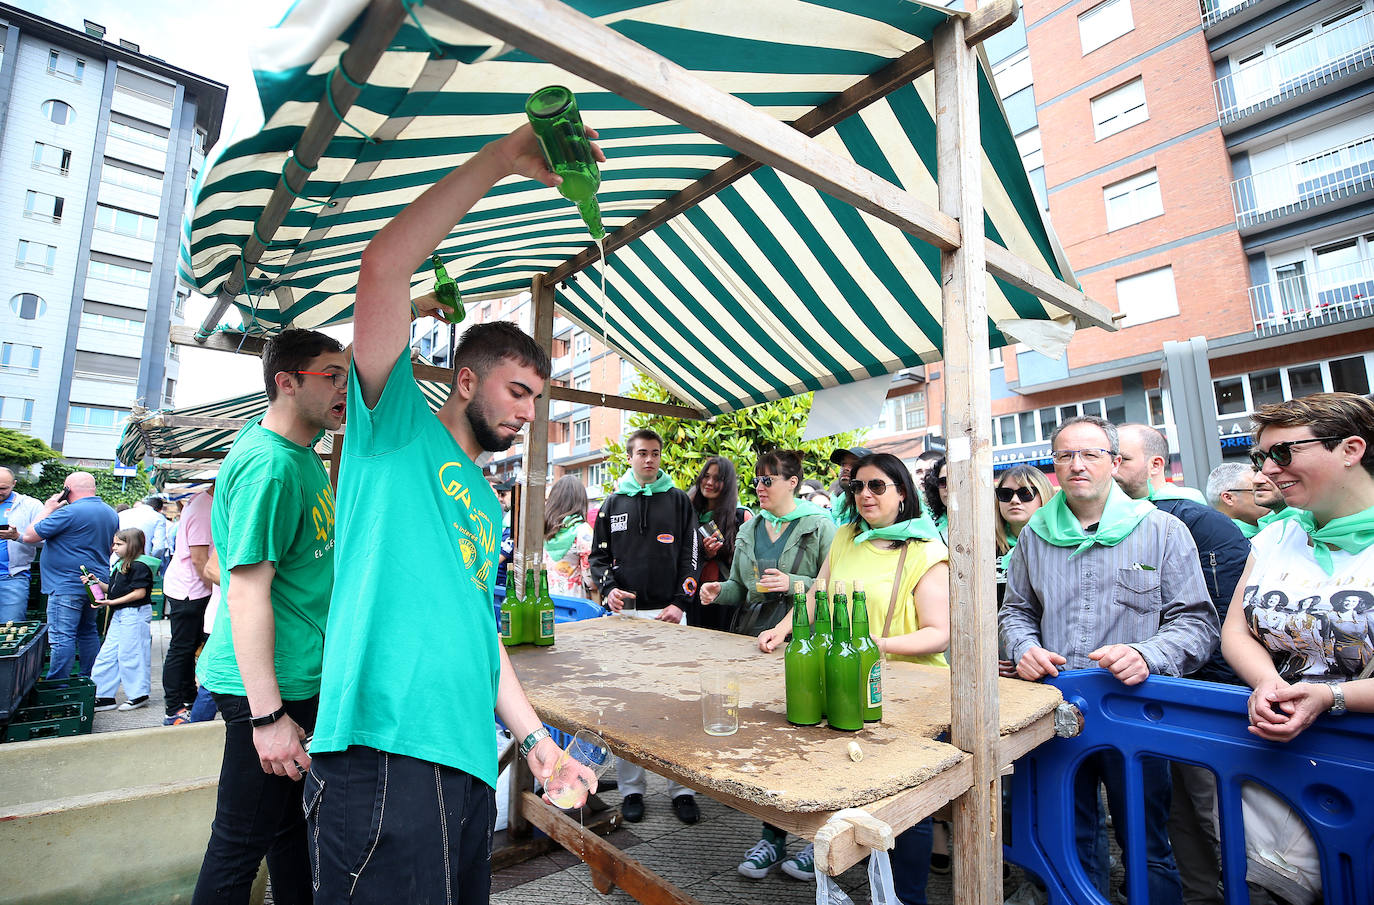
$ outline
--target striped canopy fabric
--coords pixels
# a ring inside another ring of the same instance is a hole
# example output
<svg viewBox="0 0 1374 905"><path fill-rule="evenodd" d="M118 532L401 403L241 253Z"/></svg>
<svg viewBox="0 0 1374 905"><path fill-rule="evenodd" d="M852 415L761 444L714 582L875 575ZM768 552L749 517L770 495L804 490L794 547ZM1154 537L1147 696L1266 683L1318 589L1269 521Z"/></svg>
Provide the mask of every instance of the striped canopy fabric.
<svg viewBox="0 0 1374 905"><path fill-rule="evenodd" d="M651 374L686 404L710 414L895 371L942 356L939 250L769 167L762 167L616 251L604 269L596 265L559 284L556 303L569 318ZM272 331L350 321L361 251L379 228L443 174L524 121L524 99L549 83L569 86L607 154L599 197L606 228L611 232L738 156L729 148L418 4L371 74L276 233L234 303L248 329ZM926 42L951 12L907 0L670 0L648 3L573 1L570 6L782 121L791 122ZM258 134L227 147L201 177L183 251L183 273L200 291L213 296L242 264L242 251L306 124L328 98L330 76L360 27L362 0L301 0L259 47L254 64L267 122ZM572 204L530 179L503 180L453 231L438 250L467 301L520 294L539 275L587 249L592 240ZM936 207L934 74L926 74L820 134L816 140ZM1056 240L1041 214L983 59L978 80L987 236L1049 275L1076 286ZM1007 284L988 278L988 310L993 346L1011 342L998 328L1014 320L1057 318L1064 313ZM432 289L434 276L427 266L412 279L416 296Z"/></svg>

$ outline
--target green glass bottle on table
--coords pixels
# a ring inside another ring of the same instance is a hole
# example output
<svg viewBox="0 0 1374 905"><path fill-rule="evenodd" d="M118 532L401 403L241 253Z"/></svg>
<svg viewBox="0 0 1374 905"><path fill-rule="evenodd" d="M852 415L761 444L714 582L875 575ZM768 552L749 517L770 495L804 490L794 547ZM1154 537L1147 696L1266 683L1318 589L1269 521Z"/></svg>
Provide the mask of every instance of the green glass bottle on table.
<svg viewBox="0 0 1374 905"><path fill-rule="evenodd" d="M826 661L826 716L831 728L846 731L857 731L863 727L862 707L860 697L861 684L858 653L851 642L847 605L842 583L836 582L834 586L832 638Z"/></svg>
<svg viewBox="0 0 1374 905"><path fill-rule="evenodd" d="M509 647L518 644L519 599L516 593L515 569L507 568L505 595L500 607L499 626L499 633L502 644Z"/></svg>
<svg viewBox="0 0 1374 905"><path fill-rule="evenodd" d="M540 569L539 576L539 593L537 603L537 627L533 641L536 646L552 646L555 642L555 606L548 589L548 578L546 569Z"/></svg>
<svg viewBox="0 0 1374 905"><path fill-rule="evenodd" d="M466 312L457 283L448 275L441 258L437 252L431 257L435 276L434 292L437 299L448 311L443 318L446 323L457 324L464 320Z"/></svg>
<svg viewBox="0 0 1374 905"><path fill-rule="evenodd" d="M530 95L526 103L526 112L550 169L563 179L557 190L566 198L575 203L593 238L600 241L605 235L596 196L600 183L600 173L573 94L563 86L548 86Z"/></svg>
<svg viewBox="0 0 1374 905"><path fill-rule="evenodd" d="M861 583L856 581L853 588L852 605L852 643L859 655L860 665L862 718L866 722L877 722L882 720L882 657L877 645L871 636L865 595Z"/></svg>
<svg viewBox="0 0 1374 905"><path fill-rule="evenodd" d="M812 628L813 642L822 652L823 659L828 656L832 640L830 608L826 582L818 579L815 583L815 610ZM822 707L824 716L825 690L824 686L825 672L822 668Z"/></svg>
<svg viewBox="0 0 1374 905"><path fill-rule="evenodd" d="M538 634L538 593L535 581L535 571L533 567L525 569L524 595L521 602L522 620L520 643L533 644Z"/></svg>
<svg viewBox="0 0 1374 905"><path fill-rule="evenodd" d="M813 643L806 605L806 596L803 582L797 580L794 585L794 603L792 638L785 651L785 699L786 715L789 722L796 725L817 725L823 717L823 675L825 666L824 651Z"/></svg>

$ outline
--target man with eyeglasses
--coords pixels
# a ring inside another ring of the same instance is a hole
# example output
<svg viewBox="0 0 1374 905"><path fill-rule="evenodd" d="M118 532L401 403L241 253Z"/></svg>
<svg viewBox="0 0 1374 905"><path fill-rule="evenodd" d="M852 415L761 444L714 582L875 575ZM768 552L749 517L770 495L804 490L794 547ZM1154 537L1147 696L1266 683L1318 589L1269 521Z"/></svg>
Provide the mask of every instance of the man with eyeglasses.
<svg viewBox="0 0 1374 905"><path fill-rule="evenodd" d="M1263 479L1267 488L1272 486L1265 476L1254 473L1250 463L1228 462L1216 467L1209 475L1206 487L1206 497L1209 505L1230 519L1246 538L1252 538L1260 529L1261 520L1274 514L1272 510L1260 504L1257 499L1262 493L1258 479Z"/></svg>
<svg viewBox="0 0 1374 905"><path fill-rule="evenodd" d="M697 517L688 494L674 486L672 479L660 466L663 442L659 434L647 428L633 432L625 443L630 467L601 506L595 525L589 569L601 592L603 603L616 613L628 608L636 615L679 624L697 586L701 568L697 543ZM623 795L622 815L628 822L640 822L644 815L645 770L623 759L617 766L618 785ZM699 820L699 810L692 791L669 780L669 792L677 818L691 825Z"/></svg>
<svg viewBox="0 0 1374 905"><path fill-rule="evenodd" d="M197 680L211 692L227 725L213 826L192 903L247 902L259 863L266 857L276 901L309 902L313 893L300 781L311 764L303 743L316 720L326 622L334 575L334 497L328 474L313 446L323 432L337 430L344 417L349 356L335 339L319 332L291 329L271 338L262 355L268 410L241 429L221 466L211 507L211 532L222 578L223 593L212 632L197 663Z"/></svg>
<svg viewBox="0 0 1374 905"><path fill-rule="evenodd" d="M1120 464L1120 441L1115 426L1099 417L1083 416L1062 422L1052 436L1052 457L1061 491L1037 511L1021 533L1009 566L1007 591L998 617L1003 643L1021 678L1033 681L1058 675L1060 669L1106 668L1125 685L1139 684L1152 675L1188 676L1205 664L1219 642L1219 620L1205 588L1193 540L1184 525L1146 500L1131 500L1113 480ZM1108 894L1108 855L1104 835L1099 833L1099 783L1106 786L1118 841L1126 850L1125 778L1121 765L1100 753L1085 761L1075 783L1075 837L1087 872L1103 896ZM1180 881L1166 830L1171 794L1168 769L1158 760L1143 763L1145 847L1151 905L1176 905L1182 901Z"/></svg>

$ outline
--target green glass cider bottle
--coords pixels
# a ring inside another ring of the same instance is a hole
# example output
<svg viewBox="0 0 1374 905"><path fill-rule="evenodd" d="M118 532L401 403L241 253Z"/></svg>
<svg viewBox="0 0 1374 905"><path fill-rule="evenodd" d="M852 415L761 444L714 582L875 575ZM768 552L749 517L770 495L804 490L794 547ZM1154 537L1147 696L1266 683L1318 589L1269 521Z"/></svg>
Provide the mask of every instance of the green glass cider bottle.
<svg viewBox="0 0 1374 905"><path fill-rule="evenodd" d="M519 641L518 636L518 625L520 620L519 605L519 599L516 593L516 570L508 567L506 575L506 582L505 595L500 607L499 624L499 635L502 644L508 647L517 645Z"/></svg>
<svg viewBox="0 0 1374 905"><path fill-rule="evenodd" d="M541 568L539 572L539 594L537 604L537 628L533 642L537 646L552 646L555 642L555 606L548 589L548 581L547 570Z"/></svg>
<svg viewBox="0 0 1374 905"><path fill-rule="evenodd" d="M537 586L535 582L535 569L532 567L525 569L524 595L521 601L522 619L520 643L534 644L538 636L538 610L539 606Z"/></svg>
<svg viewBox="0 0 1374 905"><path fill-rule="evenodd" d="M802 580L794 583L794 605L792 631L792 640L788 643L785 654L785 697L786 715L789 722L796 725L817 725L823 717L823 692L822 677L825 665L824 653L812 640L806 605L806 594Z"/></svg>
<svg viewBox="0 0 1374 905"><path fill-rule="evenodd" d="M871 636L865 595L861 583L856 581L853 588L852 605L852 643L859 655L860 668L862 717L865 722L877 722L882 720L882 657L877 645Z"/></svg>
<svg viewBox="0 0 1374 905"><path fill-rule="evenodd" d="M834 586L832 640L826 662L826 709L828 722L831 728L846 731L858 731L863 725L860 691L859 656L851 642L847 605L842 583L837 582Z"/></svg>
<svg viewBox="0 0 1374 905"><path fill-rule="evenodd" d="M818 579L815 583L815 609L812 629L813 643L822 651L822 659L827 658L832 641L832 633L829 601L826 582ZM822 668L822 708L824 716L825 689L825 670Z"/></svg>
<svg viewBox="0 0 1374 905"><path fill-rule="evenodd" d="M431 257L435 276L434 292L438 301L449 311L442 318L446 323L455 324L462 322L466 314L458 284L447 273L440 256L437 252Z"/></svg>
<svg viewBox="0 0 1374 905"><path fill-rule="evenodd" d="M596 195L600 182L600 173L572 92L561 86L548 86L530 95L526 103L526 112L550 169L563 180L557 189L563 196L575 203L593 238L599 240L605 236Z"/></svg>

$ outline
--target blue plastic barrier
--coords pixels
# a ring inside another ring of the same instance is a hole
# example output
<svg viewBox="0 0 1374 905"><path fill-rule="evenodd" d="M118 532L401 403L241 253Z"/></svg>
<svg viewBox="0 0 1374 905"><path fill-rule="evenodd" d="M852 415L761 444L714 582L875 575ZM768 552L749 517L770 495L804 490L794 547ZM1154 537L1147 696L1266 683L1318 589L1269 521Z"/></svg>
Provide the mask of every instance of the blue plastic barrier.
<svg viewBox="0 0 1374 905"><path fill-rule="evenodd" d="M1248 689L1155 676L1135 687L1126 687L1103 669L1067 671L1051 681L1083 714L1083 731L1075 738L1054 738L1016 762L1005 858L1044 879L1052 905L1104 902L1084 871L1074 840L1073 786L1078 766L1092 752L1115 750L1125 763L1127 813L1112 816L1126 822L1130 840L1143 839L1140 758L1150 756L1207 767L1217 775L1224 886L1229 905L1248 904L1240 787L1245 781L1261 784L1282 798L1304 818L1320 852L1324 902L1328 905L1368 905L1374 901L1374 820L1368 815L1374 796L1374 715L1358 714L1320 718L1291 743L1266 742L1248 732ZM1126 855L1129 901L1147 903L1145 851L1133 843Z"/></svg>

